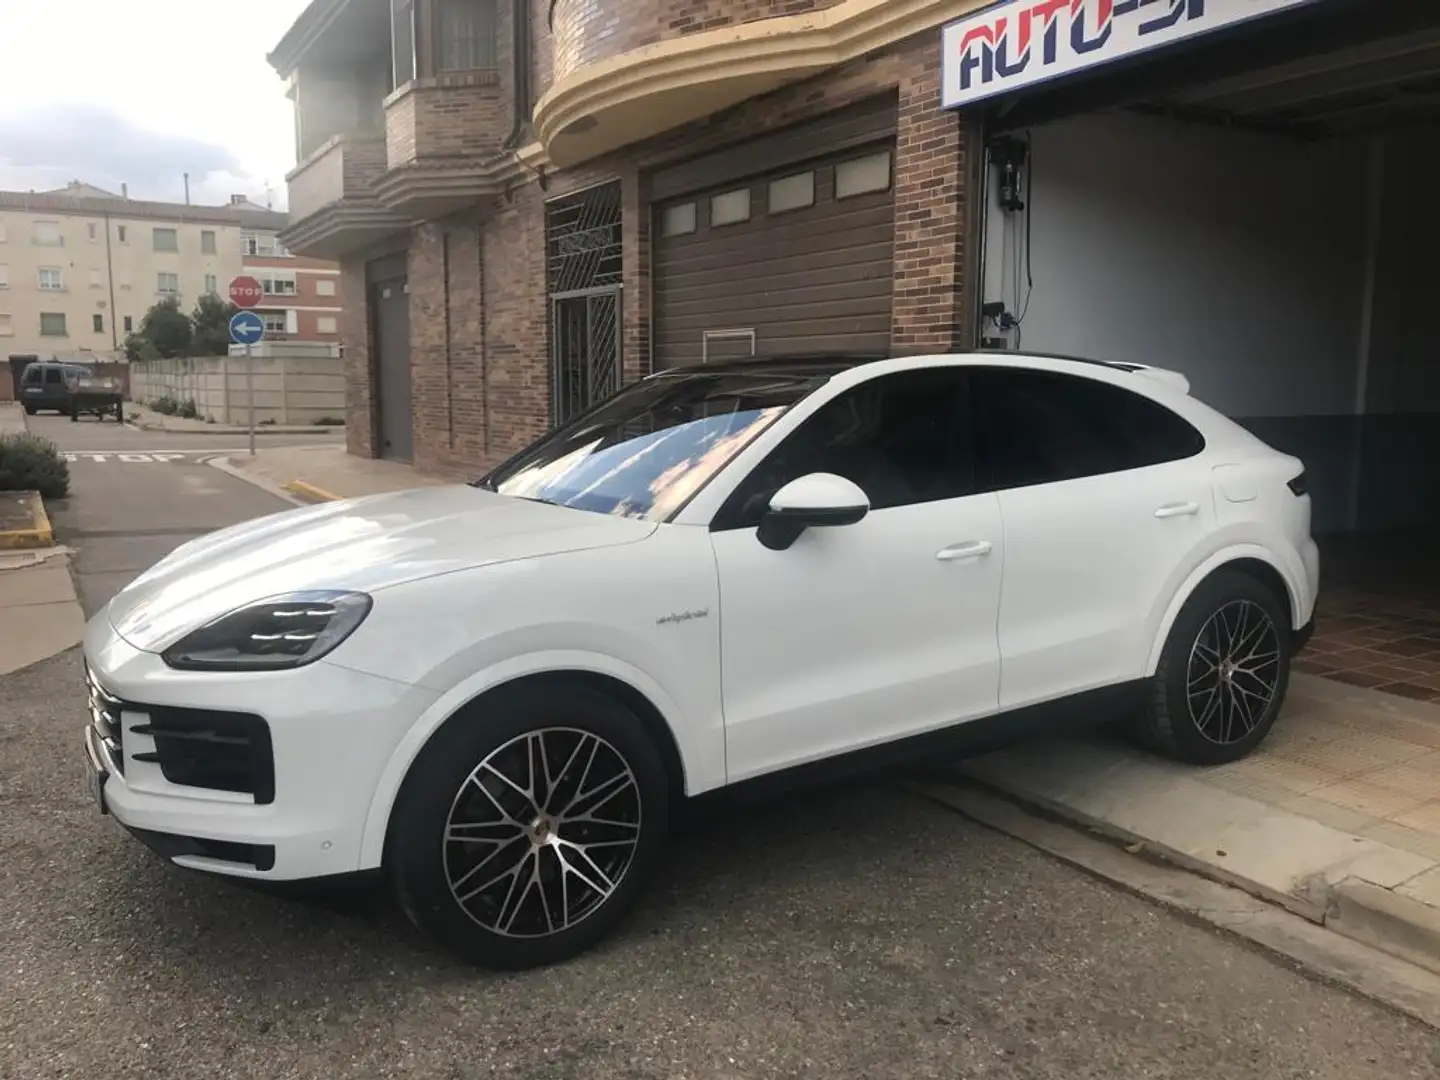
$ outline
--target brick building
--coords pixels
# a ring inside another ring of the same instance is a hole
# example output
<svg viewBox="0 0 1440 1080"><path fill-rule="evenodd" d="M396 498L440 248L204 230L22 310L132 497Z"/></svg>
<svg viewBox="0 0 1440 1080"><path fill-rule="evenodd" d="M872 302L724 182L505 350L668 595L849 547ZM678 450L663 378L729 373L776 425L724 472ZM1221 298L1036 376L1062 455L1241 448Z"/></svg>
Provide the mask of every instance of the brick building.
<svg viewBox="0 0 1440 1080"><path fill-rule="evenodd" d="M625 381L662 367L741 352L849 347L947 349L967 335L963 263L965 132L957 115L939 112L939 25L967 3L841 2L846 18L820 24L826 4L811 0L414 0L316 0L270 56L296 103L298 166L290 176L291 224L281 238L296 253L340 261L349 303L340 328L350 369L350 448L354 453L410 459L427 468L467 472L511 453L545 428ZM835 44L794 53L819 25ZM779 283L798 275L814 280L798 292Z"/></svg>
<svg viewBox="0 0 1440 1080"><path fill-rule="evenodd" d="M1426 253L1440 243L1440 138L1440 45L1440 12L1409 0L443 0L315 0L270 56L295 102L298 165L289 177L291 220L281 239L301 256L338 260L349 303L339 321L349 367L350 450L460 473L494 462L621 383L666 367L739 354L851 349L915 352L987 345L1095 355L1180 369L1201 396L1308 463L1322 529L1440 520L1440 490L1417 470L1440 453L1440 374L1424 315L1440 275Z"/></svg>

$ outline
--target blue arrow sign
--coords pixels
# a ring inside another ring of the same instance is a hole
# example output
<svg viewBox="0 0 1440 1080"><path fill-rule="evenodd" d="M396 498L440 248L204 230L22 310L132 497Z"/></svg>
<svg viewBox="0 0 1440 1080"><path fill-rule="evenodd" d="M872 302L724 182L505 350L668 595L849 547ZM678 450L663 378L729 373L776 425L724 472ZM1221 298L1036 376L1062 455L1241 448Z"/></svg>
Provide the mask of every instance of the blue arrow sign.
<svg viewBox="0 0 1440 1080"><path fill-rule="evenodd" d="M245 310L237 313L230 319L229 326L230 336L235 343L248 346L258 343L263 339L265 330L264 321L259 315L252 311Z"/></svg>

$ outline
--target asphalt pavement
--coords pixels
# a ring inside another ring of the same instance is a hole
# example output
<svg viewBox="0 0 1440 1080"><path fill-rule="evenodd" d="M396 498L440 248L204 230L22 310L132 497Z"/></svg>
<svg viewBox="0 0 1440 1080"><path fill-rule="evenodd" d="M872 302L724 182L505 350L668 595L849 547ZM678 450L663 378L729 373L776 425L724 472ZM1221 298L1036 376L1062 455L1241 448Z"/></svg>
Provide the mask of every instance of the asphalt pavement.
<svg viewBox="0 0 1440 1080"><path fill-rule="evenodd" d="M1083 873L932 803L877 782L815 792L690 823L637 914L597 951L554 969L501 977L460 967L427 946L374 887L295 895L181 871L152 856L89 803L81 785L79 734L84 721L81 659L75 649L0 681L0 1080L132 1076L164 1080L337 1080L382 1077L665 1080L961 1078L1235 1080L1429 1080L1440 1073L1440 1040L1434 1031ZM74 496L55 512L62 538L78 547L82 589L91 605L185 537L284 505L209 466L178 440L134 432L76 451Z"/></svg>
<svg viewBox="0 0 1440 1080"><path fill-rule="evenodd" d="M52 440L66 455L72 473L70 498L46 501L58 541L76 550L72 566L85 615L90 616L129 581L185 541L215 529L287 508L291 504L206 464L226 451L245 452L245 437L147 432L90 417L73 424L68 418L43 414L27 418L29 430ZM312 445L344 438L337 434L263 437L264 446Z"/></svg>

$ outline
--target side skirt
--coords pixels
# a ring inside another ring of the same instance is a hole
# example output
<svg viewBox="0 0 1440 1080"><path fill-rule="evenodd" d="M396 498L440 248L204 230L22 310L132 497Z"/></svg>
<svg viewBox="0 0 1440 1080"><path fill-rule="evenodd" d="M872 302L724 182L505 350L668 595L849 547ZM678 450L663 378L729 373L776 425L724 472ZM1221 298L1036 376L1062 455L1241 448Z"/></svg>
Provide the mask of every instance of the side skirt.
<svg viewBox="0 0 1440 1080"><path fill-rule="evenodd" d="M865 774L875 774L987 753L1035 736L1094 729L1129 717L1143 706L1146 681L1138 680L1096 689L1053 701L1025 707L918 735L751 778L690 800L699 806L712 801L764 801L794 790L818 786Z"/></svg>

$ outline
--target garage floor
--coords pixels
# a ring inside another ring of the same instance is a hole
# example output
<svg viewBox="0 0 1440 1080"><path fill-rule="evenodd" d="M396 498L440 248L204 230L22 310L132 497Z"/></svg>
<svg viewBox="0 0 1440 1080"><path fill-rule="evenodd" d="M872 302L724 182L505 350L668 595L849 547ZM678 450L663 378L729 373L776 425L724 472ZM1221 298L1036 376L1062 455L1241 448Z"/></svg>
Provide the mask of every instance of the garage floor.
<svg viewBox="0 0 1440 1080"><path fill-rule="evenodd" d="M1440 702L1440 554L1431 538L1415 534L1351 535L1322 537L1322 589L1315 638L1296 662L1295 669L1360 687L1372 688L1420 701Z"/></svg>

